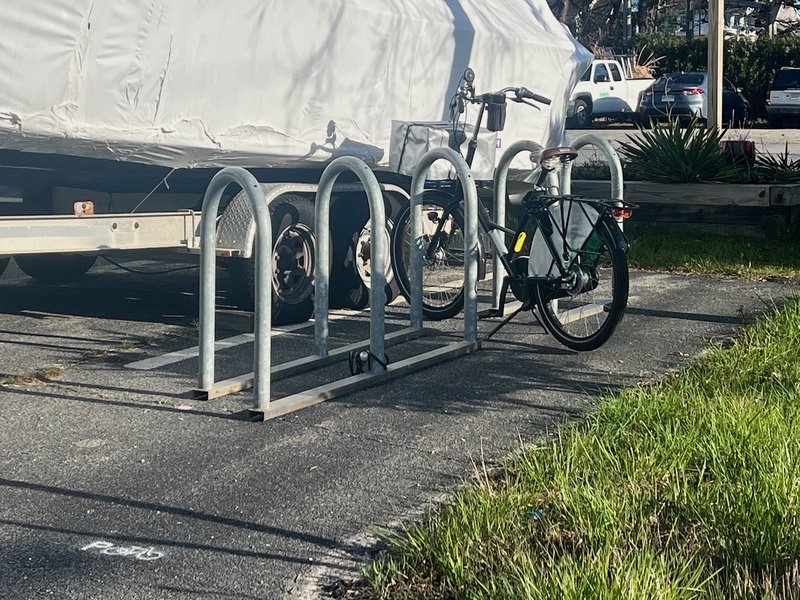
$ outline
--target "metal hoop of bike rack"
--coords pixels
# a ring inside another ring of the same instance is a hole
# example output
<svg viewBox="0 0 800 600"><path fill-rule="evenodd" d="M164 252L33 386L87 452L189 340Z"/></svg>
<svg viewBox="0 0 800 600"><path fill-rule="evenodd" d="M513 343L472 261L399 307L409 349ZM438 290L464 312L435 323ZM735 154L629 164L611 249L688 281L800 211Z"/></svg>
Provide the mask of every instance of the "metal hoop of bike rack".
<svg viewBox="0 0 800 600"><path fill-rule="evenodd" d="M260 184L247 170L239 167L226 167L214 176L205 193L202 208L203 218L201 222L200 327L199 361L200 367L198 381L200 390L211 390L215 384L215 350L214 345L215 325L216 271L216 218L222 193L229 184L237 183L248 196L256 223L255 250L256 270L255 282L254 369L253 383L256 407L260 410L268 405L270 400L271 322L271 277L262 275L272 271L263 267L271 260L272 234L269 211Z"/></svg>
<svg viewBox="0 0 800 600"><path fill-rule="evenodd" d="M494 220L498 225L505 226L506 216L506 196L508 173L511 162L520 153L526 151L539 153L543 150L542 146L532 141L525 140L514 143L503 154L496 169L494 181ZM609 142L596 134L587 134L577 139L572 145L575 150L579 150L584 147L590 145L596 146L605 156L611 172L611 198L622 202L624 193L622 168L617 152ZM499 256L495 256L493 264L494 277L493 282L493 289L492 310L499 310L501 304L500 297L502 290L502 277L497 277L504 270ZM573 162L571 161L564 166L560 175L560 195L567 195L571 194L571 174ZM618 221L621 228L622 223Z"/></svg>
<svg viewBox="0 0 800 600"><path fill-rule="evenodd" d="M317 259L315 263L315 348L317 356L324 357L329 355L329 318L330 240L330 204L332 189L337 178L346 171L355 173L366 191L370 209L371 255L375 265L385 265L388 254L385 210L381 188L374 174L363 161L354 157L343 156L332 161L325 170L320 180L315 202L315 220L317 236ZM385 305L386 301L384 269L377 268L370 271L370 353L380 359L372 363L372 372L377 374L385 371L385 365L380 362L384 356Z"/></svg>
<svg viewBox="0 0 800 600"><path fill-rule="evenodd" d="M595 134L587 134L580 137L571 144L573 149L578 150L590 145L597 147L605 157L609 165L611 177L611 198L614 200L622 201L624 196L623 175L621 163L618 154L609 141ZM561 173L561 191L562 195L569 195L571 192L571 174L574 160L565 165Z"/></svg>
<svg viewBox="0 0 800 600"><path fill-rule="evenodd" d="M421 159L414 171L411 187L411 206L412 240L410 256L411 264L411 327L422 327L422 197L426 175L433 163L440 159L447 160L454 166L464 194L464 234L465 301L464 308L464 341L470 344L477 343L477 287L478 265L478 242L477 193L473 177L467 164L461 155L449 148L437 148L427 152Z"/></svg>
<svg viewBox="0 0 800 600"><path fill-rule="evenodd" d="M541 145L533 141L523 140L514 143L504 152L499 161L495 172L494 183L494 222L501 226L505 226L506 220L507 185L508 174L511 163L518 154L526 151L539 154L544 149ZM500 310L501 302L503 265L498 250L493 260L493 285L492 310ZM506 245L502 237L502 233L498 232L500 238L497 242L502 242L497 248L502 248Z"/></svg>

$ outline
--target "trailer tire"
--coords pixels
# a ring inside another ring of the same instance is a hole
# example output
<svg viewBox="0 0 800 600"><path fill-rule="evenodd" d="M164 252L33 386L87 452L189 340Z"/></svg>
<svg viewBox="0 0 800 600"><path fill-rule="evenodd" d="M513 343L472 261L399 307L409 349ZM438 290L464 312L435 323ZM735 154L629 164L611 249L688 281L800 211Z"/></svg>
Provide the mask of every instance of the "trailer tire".
<svg viewBox="0 0 800 600"><path fill-rule="evenodd" d="M49 253L43 254L33 254L15 255L14 259L17 265L24 273L33 278L48 283L64 283L80 278L88 272L95 263L97 256L88 254Z"/></svg>
<svg viewBox="0 0 800 600"><path fill-rule="evenodd" d="M331 223L332 236L334 241L330 294L332 306L361 310L368 306L370 289L370 247L369 209L365 201L352 201L352 208L347 211L341 209L332 212ZM384 194L387 223L387 249L390 238L393 219L402 207L392 194ZM386 302L389 303L399 295L399 288L394 279L394 273L387 255L386 280Z"/></svg>
<svg viewBox="0 0 800 600"><path fill-rule="evenodd" d="M9 256L4 258L0 258L0 275L4 274L3 273L7 267L10 260Z"/></svg>
<svg viewBox="0 0 800 600"><path fill-rule="evenodd" d="M272 324L277 325L305 322L314 314L314 304L313 274L314 270L315 240L313 234L314 212L313 203L307 198L298 195L286 194L275 199L269 206L273 240L273 251L270 257L272 277ZM255 290L255 255L247 259L231 259L228 269L237 303L242 308L253 309Z"/></svg>

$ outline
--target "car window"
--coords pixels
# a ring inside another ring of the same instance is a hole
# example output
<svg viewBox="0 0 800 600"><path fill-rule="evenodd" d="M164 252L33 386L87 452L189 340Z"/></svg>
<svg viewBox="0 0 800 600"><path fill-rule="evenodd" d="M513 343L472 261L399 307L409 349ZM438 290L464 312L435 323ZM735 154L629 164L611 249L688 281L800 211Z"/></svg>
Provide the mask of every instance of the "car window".
<svg viewBox="0 0 800 600"><path fill-rule="evenodd" d="M727 79L723 79L723 90L725 91L732 92L736 92L735 88L732 83L728 80Z"/></svg>
<svg viewBox="0 0 800 600"><path fill-rule="evenodd" d="M591 64L589 67L584 73L580 79L580 81L590 81L591 73L592 69Z"/></svg>
<svg viewBox="0 0 800 600"><path fill-rule="evenodd" d="M800 69L785 69L777 71L772 86L772 90L800 89Z"/></svg>
<svg viewBox="0 0 800 600"><path fill-rule="evenodd" d="M596 65L595 70L594 79L595 83L604 79L609 81L609 76L607 68L604 64L601 63Z"/></svg>
<svg viewBox="0 0 800 600"><path fill-rule="evenodd" d="M675 73L660 77L656 83L663 86L666 83L671 85L699 86L703 84L705 77L705 73Z"/></svg>
<svg viewBox="0 0 800 600"><path fill-rule="evenodd" d="M612 77L614 81L620 81L622 80L622 76L620 71L616 64L610 62L609 66L610 72L611 70Z"/></svg>

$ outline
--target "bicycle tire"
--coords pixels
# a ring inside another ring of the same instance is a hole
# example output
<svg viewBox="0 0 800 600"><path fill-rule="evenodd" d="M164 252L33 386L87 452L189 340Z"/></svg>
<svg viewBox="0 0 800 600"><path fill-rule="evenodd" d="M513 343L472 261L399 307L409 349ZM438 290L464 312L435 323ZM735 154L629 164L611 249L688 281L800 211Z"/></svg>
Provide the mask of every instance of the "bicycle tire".
<svg viewBox="0 0 800 600"><path fill-rule="evenodd" d="M603 243L597 267L592 275L592 289L558 299L558 309L553 303L548 286L540 284L536 286L536 305L539 319L550 334L565 347L578 351L589 351L597 349L608 340L622 319L627 303L629 288L629 279L626 250L619 245L617 236L612 233L611 227L619 227L613 218L606 216L599 220L594 228Z"/></svg>
<svg viewBox="0 0 800 600"><path fill-rule="evenodd" d="M432 259L423 259L423 317L433 320L442 320L451 318L462 311L464 303L464 239L463 216L460 208L455 208L442 228L448 233L438 237L445 242L436 250ZM399 290L406 300L410 302L410 205L400 213L392 230L391 243L391 260ZM437 216L441 216L453 202L451 197L437 193L425 193L423 200L423 230L428 223L438 226ZM423 233L424 244L430 243L429 235ZM424 257L429 249L427 245L422 248Z"/></svg>

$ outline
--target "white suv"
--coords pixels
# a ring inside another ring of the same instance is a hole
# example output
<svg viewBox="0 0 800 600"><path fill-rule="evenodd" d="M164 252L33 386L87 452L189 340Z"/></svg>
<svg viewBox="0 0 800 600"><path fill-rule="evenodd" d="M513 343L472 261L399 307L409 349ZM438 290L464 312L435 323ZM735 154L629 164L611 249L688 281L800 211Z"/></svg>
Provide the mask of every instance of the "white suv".
<svg viewBox="0 0 800 600"><path fill-rule="evenodd" d="M775 75L769 87L766 102L767 119L773 127L782 127L787 119L795 119L800 118L800 67L782 67Z"/></svg>

